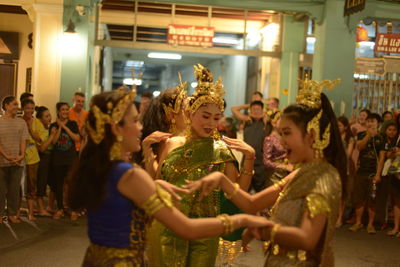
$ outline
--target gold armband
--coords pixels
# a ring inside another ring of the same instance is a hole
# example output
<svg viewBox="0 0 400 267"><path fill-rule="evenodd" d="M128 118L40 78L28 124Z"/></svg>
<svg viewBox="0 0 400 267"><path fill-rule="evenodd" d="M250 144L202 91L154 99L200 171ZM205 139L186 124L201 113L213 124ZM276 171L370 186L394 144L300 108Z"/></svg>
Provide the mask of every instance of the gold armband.
<svg viewBox="0 0 400 267"><path fill-rule="evenodd" d="M231 220L227 214L221 214L216 217L221 220L222 224L223 224L224 230L223 234L225 235L230 234L232 233L234 229L233 228L233 224Z"/></svg>
<svg viewBox="0 0 400 267"><path fill-rule="evenodd" d="M245 175L254 175L255 171L253 170L247 170L241 169L240 172L240 174Z"/></svg>
<svg viewBox="0 0 400 267"><path fill-rule="evenodd" d="M280 182L274 183L274 187L280 190L284 190L283 189L286 184L286 182L283 178L282 180L278 181Z"/></svg>
<svg viewBox="0 0 400 267"><path fill-rule="evenodd" d="M152 195L142 204L142 208L147 214L147 215L151 216L155 213L162 208L166 206L168 207L172 207L173 205L171 195L160 186L160 185L156 184L156 192Z"/></svg>
<svg viewBox="0 0 400 267"><path fill-rule="evenodd" d="M240 188L239 184L237 183L232 184L234 185L234 189L230 195L229 195L225 193L224 194L224 195L226 199L230 199L237 194Z"/></svg>

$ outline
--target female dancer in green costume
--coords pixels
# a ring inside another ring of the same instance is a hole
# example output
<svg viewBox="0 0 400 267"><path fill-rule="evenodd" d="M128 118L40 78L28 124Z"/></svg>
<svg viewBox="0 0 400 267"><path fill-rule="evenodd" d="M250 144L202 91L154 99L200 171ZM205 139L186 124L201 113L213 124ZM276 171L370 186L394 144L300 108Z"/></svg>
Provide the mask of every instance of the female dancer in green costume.
<svg viewBox="0 0 400 267"><path fill-rule="evenodd" d="M165 148L160 157L161 166L158 171L158 177L178 186L184 185L186 180L195 181L214 171L222 171L243 190L247 190L252 176L255 153L253 148L241 141L227 138L221 140L215 135L218 120L222 117L224 109L223 86L220 80L214 83L212 75L209 70L200 65L195 67L195 75L198 81L195 93L190 97L186 109L189 120L186 137L174 137L167 140ZM159 259L154 264L155 266L198 267L207 267L214 266L218 250L219 238L209 238L193 241L188 241L178 237L166 228L161 226ZM183 213L192 218L207 217L214 217L220 214L220 191L216 190L202 201L198 201L198 194L183 196L181 201L177 206ZM236 149L244 153L245 161L241 173L237 169L237 163L230 149Z"/></svg>

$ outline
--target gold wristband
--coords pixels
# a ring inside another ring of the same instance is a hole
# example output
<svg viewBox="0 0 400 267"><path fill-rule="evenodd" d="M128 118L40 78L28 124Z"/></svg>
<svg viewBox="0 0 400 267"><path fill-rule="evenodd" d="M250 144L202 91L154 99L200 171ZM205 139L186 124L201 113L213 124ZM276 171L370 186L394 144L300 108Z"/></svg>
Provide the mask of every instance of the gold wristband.
<svg viewBox="0 0 400 267"><path fill-rule="evenodd" d="M281 225L279 224L275 224L272 228L270 234L270 242L273 243L274 243L275 236L278 230L280 229Z"/></svg>
<svg viewBox="0 0 400 267"><path fill-rule="evenodd" d="M284 190L283 189L286 184L286 181L282 179L283 180L281 180L278 182L274 183L274 184L273 186L278 189L280 190Z"/></svg>
<svg viewBox="0 0 400 267"><path fill-rule="evenodd" d="M234 183L234 185L233 183L234 189L230 195L229 195L225 193L224 194L224 195L226 199L230 199L235 196L238 192L240 188L240 187L238 183Z"/></svg>
<svg viewBox="0 0 400 267"><path fill-rule="evenodd" d="M233 232L233 224L231 220L227 214L221 214L216 217L221 220L222 224L223 224L224 230L223 234L225 235L229 234Z"/></svg>
<svg viewBox="0 0 400 267"><path fill-rule="evenodd" d="M144 157L144 163L147 164L148 164L152 161L156 159L156 157L153 153L153 155L149 155L151 156Z"/></svg>
<svg viewBox="0 0 400 267"><path fill-rule="evenodd" d="M255 171L253 170L247 170L241 169L240 172L240 174L245 175L254 175Z"/></svg>

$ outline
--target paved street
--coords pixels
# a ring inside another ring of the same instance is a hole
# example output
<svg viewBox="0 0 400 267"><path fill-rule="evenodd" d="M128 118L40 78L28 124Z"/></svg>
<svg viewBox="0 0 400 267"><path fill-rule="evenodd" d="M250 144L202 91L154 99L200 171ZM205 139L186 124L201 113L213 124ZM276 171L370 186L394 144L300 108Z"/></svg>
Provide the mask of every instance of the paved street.
<svg viewBox="0 0 400 267"><path fill-rule="evenodd" d="M55 267L60 266L65 267L80 266L88 241L86 236L85 223L85 219L79 219L77 223L72 224L68 219L63 219L56 221L45 218L41 218L35 223L24 222L20 224L13 224L11 225L15 238L6 224L0 224L0 267ZM400 238L388 238L383 231L374 236L369 235L364 231L356 233L349 232L344 228L337 231L335 239L336 266L343 267L355 267L359 266L366 267L400 267ZM260 243L252 243L253 252L240 254L236 261L236 266L241 267L253 267L262 266L263 260L262 254L258 248Z"/></svg>

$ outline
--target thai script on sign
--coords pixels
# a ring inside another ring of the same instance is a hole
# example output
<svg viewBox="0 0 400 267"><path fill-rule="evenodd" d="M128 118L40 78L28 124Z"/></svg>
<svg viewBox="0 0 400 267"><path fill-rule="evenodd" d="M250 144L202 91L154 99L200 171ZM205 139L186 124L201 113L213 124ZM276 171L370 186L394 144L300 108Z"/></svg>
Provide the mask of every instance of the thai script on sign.
<svg viewBox="0 0 400 267"><path fill-rule="evenodd" d="M400 34L383 34L381 33L377 35L375 45L375 51L377 52L392 53L400 53Z"/></svg>
<svg viewBox="0 0 400 267"><path fill-rule="evenodd" d="M215 32L214 28L212 27L192 26L171 24L168 28L168 43L174 45L192 46L211 47L213 46L213 39Z"/></svg>

